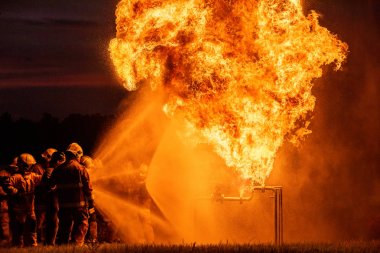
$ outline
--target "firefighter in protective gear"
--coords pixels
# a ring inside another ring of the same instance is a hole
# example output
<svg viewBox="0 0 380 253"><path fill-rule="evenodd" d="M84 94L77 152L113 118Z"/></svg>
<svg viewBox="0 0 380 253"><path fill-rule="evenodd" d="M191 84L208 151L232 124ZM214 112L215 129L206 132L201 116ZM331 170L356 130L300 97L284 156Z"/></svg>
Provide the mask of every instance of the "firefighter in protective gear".
<svg viewBox="0 0 380 253"><path fill-rule="evenodd" d="M80 162L84 167L85 165L85 167L89 173L91 173L95 166L94 163L93 159L90 156L84 155L81 158Z"/></svg>
<svg viewBox="0 0 380 253"><path fill-rule="evenodd" d="M139 207L138 217L142 227L142 232L143 232L140 236L139 241L142 243L154 243L154 232L152 224L152 220L151 211L152 200L147 190L146 185L146 179L148 171L148 165L142 164L139 168L137 174L135 175L134 182L133 198L135 199L136 203Z"/></svg>
<svg viewBox="0 0 380 253"><path fill-rule="evenodd" d="M9 246L10 238L10 234L8 206L8 194L4 191L3 187L5 183L9 180L10 175L11 177L10 169L10 165L9 168L0 169L0 185L1 183L0 190L0 247L4 247Z"/></svg>
<svg viewBox="0 0 380 253"><path fill-rule="evenodd" d="M92 208L88 210L89 214L89 227L88 232L86 236L86 241L93 243L97 242L97 217L97 213L95 208ZM89 174L91 174L95 167L93 159L89 156L84 155L81 159L81 163L87 170Z"/></svg>
<svg viewBox="0 0 380 253"><path fill-rule="evenodd" d="M8 182L6 184L5 191L11 195L10 202L11 209L12 229L12 244L19 247L26 246L37 246L36 219L34 208L34 191L36 187L42 180L42 176L29 171L36 162L32 155L25 153L18 156L17 165L18 169L17 173L10 177Z"/></svg>
<svg viewBox="0 0 380 253"><path fill-rule="evenodd" d="M53 148L49 148L45 150L41 155L42 158L46 160L44 161L50 162L52 158L53 153L57 152L57 150Z"/></svg>
<svg viewBox="0 0 380 253"><path fill-rule="evenodd" d="M94 208L94 201L92 195L92 188L89 175L84 166L80 164L80 159L83 154L82 148L76 143L71 143L68 147L65 153L66 157L66 162L54 169L50 179L50 184L56 185L59 205L59 227L57 237L57 244L68 244L71 236L71 241L78 246L82 246L88 229L88 209Z"/></svg>
<svg viewBox="0 0 380 253"><path fill-rule="evenodd" d="M46 185L41 185L36 187L35 194L35 210L37 222L37 235L38 243L45 243L45 236L46 232L45 229L46 223L45 221L47 213L47 209L55 208L48 205L53 203L48 203L48 192L51 190L44 186ZM44 175L49 167L50 169L50 164L51 158L53 153L57 151L56 149L52 148L47 148L41 155L41 160L37 164L32 167L32 172L40 175Z"/></svg>
<svg viewBox="0 0 380 253"><path fill-rule="evenodd" d="M51 187L46 187L47 191L46 200L46 226L45 245L55 245L56 236L58 231L58 213L59 207L57 194L56 190L56 186ZM50 166L46 170L45 175L47 180L50 180L53 170L65 162L66 158L64 153L58 151L51 154Z"/></svg>
<svg viewBox="0 0 380 253"><path fill-rule="evenodd" d="M77 161L80 162L81 159L83 155L83 150L81 146L77 143L71 143L68 147L66 151L69 152L74 155Z"/></svg>
<svg viewBox="0 0 380 253"><path fill-rule="evenodd" d="M47 148L41 155L41 161L40 161L35 165L32 168L32 172L43 175L45 171L50 165L49 163L50 163L52 156L53 153L57 152L57 150L53 148Z"/></svg>
<svg viewBox="0 0 380 253"><path fill-rule="evenodd" d="M9 195L5 191L5 185L9 180L10 176L14 175L18 170L17 163L18 157L15 157L10 164L0 171L0 184L1 182L0 191L0 247L9 245L11 237L11 234L13 222L10 218L12 211L10 207Z"/></svg>

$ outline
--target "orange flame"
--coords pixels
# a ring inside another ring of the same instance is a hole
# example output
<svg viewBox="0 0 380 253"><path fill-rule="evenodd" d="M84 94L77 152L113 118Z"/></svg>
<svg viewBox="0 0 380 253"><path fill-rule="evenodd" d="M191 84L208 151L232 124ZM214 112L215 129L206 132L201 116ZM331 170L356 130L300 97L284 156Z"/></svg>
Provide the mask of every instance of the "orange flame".
<svg viewBox="0 0 380 253"><path fill-rule="evenodd" d="M117 35L110 43L111 58L126 89L134 90L147 80L153 88L164 88L168 94L168 100L164 107L166 114L174 119L180 119L185 127L180 131L187 141L209 143L224 160L228 166L234 168L244 178L248 178L262 185L271 172L276 154L285 139L295 143L311 132L308 128L308 115L314 108L316 99L311 92L313 85L312 81L322 75L322 66L333 63L336 69L340 69L348 51L348 46L318 24L318 14L311 12L308 16L304 16L300 0L124 0L120 0L116 12Z"/></svg>

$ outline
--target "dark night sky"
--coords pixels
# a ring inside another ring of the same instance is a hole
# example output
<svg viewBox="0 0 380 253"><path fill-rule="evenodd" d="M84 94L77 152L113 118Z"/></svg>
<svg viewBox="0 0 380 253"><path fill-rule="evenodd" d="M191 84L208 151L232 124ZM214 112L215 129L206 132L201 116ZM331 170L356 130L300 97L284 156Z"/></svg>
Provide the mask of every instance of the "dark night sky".
<svg viewBox="0 0 380 253"><path fill-rule="evenodd" d="M38 119L42 113L47 112L59 117L64 117L73 112L84 113L99 113L103 114L114 113L125 92L120 86L114 74L107 50L109 41L115 35L115 7L118 1L114 0L69 1L65 0L0 0L0 114L7 111L16 117Z"/></svg>
<svg viewBox="0 0 380 253"><path fill-rule="evenodd" d="M108 53L108 42L115 35L114 14L117 0L8 0L0 0L0 113L8 111L15 115L30 118L38 118L44 111L62 117L74 111L82 113L113 113L121 99L125 94L115 77ZM326 16L322 20L323 24L346 41L354 38L346 34L351 24L340 24L352 20L352 24L365 19L368 14L368 6L372 4L373 11L370 15L379 15L379 6L378 1L348 0L304 0L305 7L314 9ZM68 94L76 94L69 104L55 106L54 101L64 101ZM351 51L356 49L354 45L349 41ZM378 16L373 19L379 23ZM357 29L364 28L357 25Z"/></svg>
<svg viewBox="0 0 380 253"><path fill-rule="evenodd" d="M42 86L61 85L92 85L116 84L109 67L107 48L108 43L114 34L114 12L117 1L91 0L93 1L41 0L30 1L26 0L2 0L0 4L0 29L1 33L0 48L1 53L0 64L0 87L38 85Z"/></svg>

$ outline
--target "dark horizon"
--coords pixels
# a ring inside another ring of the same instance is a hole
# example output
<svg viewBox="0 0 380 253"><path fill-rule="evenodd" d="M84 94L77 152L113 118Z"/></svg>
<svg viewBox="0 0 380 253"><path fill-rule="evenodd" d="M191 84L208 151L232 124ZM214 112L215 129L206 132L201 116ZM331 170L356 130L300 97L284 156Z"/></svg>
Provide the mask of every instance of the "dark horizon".
<svg viewBox="0 0 380 253"><path fill-rule="evenodd" d="M2 88L0 91L0 115L4 113L9 113L15 118L21 118L33 120L39 120L45 113L50 114L57 118L62 119L73 113L81 114L85 115L90 114L114 115L118 113L121 101L131 95L123 87L119 86L60 86L56 87L46 86L40 87L14 87Z"/></svg>
<svg viewBox="0 0 380 253"><path fill-rule="evenodd" d="M115 33L115 20L114 13L117 0L107 1L95 0L90 3L59 0L54 1L38 0L33 1L21 0L11 1L5 0L0 3L0 49L2 53L0 57L0 89L5 87L40 86L95 86L104 85L117 86L117 79L114 75L111 62L108 55L108 43Z"/></svg>

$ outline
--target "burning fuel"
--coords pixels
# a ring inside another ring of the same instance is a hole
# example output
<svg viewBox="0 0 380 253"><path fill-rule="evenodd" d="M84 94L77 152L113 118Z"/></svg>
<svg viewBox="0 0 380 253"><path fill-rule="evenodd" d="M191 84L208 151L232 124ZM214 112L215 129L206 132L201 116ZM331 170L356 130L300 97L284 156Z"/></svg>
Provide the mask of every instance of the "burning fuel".
<svg viewBox="0 0 380 253"><path fill-rule="evenodd" d="M318 13L312 12L305 17L300 0L164 0L121 0L117 6L116 15L117 34L110 44L109 50L117 72L127 90L136 90L143 84L148 82L153 89L166 91L167 97L163 109L167 116L181 123L181 129L176 129L185 143L209 143L218 155L223 158L227 166L237 171L242 177L258 184L264 184L272 169L276 153L286 139L296 144L309 133L310 115L314 108L316 99L312 93L313 81L322 75L322 65L334 64L336 70L340 69L346 57L348 46L325 28L318 25Z"/></svg>

